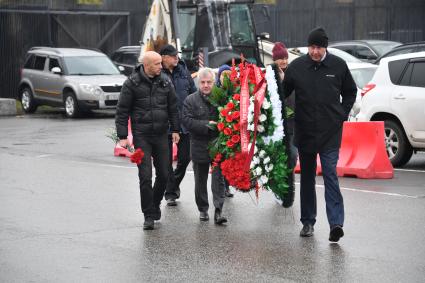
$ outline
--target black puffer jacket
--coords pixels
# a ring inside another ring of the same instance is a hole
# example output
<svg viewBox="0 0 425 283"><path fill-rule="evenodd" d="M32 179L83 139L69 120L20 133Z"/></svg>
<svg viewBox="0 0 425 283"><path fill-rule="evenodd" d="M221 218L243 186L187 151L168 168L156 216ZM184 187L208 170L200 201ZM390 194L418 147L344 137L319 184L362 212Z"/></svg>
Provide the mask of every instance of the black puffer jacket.
<svg viewBox="0 0 425 283"><path fill-rule="evenodd" d="M162 74L151 79L144 73L143 65L139 65L125 82L122 88L117 107L115 124L116 122L117 135L121 140L127 138L128 132L127 128L128 124L128 119L130 116L133 135L138 134L151 136L156 135L166 134L171 126L171 132L179 132L180 130L175 92L173 87L166 76Z"/></svg>
<svg viewBox="0 0 425 283"><path fill-rule="evenodd" d="M216 130L212 130L208 125L210 121L216 121L218 117L218 112L216 108L208 102L208 98L203 95L198 91L188 96L184 102L182 123L190 133L190 140L191 158L194 162L203 163L207 163L211 162L208 147L209 142L219 135Z"/></svg>
<svg viewBox="0 0 425 283"><path fill-rule="evenodd" d="M295 89L295 144L300 151L311 152L313 153L331 149L339 149L341 142L343 122L347 120L350 111L356 98L357 87L354 81L345 61L334 55L327 53L325 59L319 63L313 61L309 55L305 55L298 58L291 62L286 71L283 83L285 97L289 96Z"/></svg>

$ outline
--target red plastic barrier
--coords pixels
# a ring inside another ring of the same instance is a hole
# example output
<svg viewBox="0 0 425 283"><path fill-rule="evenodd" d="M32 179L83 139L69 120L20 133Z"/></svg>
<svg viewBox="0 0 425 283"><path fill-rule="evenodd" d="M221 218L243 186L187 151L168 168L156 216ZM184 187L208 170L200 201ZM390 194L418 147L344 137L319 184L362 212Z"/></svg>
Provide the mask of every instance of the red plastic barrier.
<svg viewBox="0 0 425 283"><path fill-rule="evenodd" d="M118 144L116 144L114 150L114 156L130 157L132 153L127 150L127 149L122 147ZM127 138L130 146L133 146L133 138L130 118L128 121L128 134ZM173 160L177 160L177 145L175 144L173 144L173 156L172 154Z"/></svg>
<svg viewBox="0 0 425 283"><path fill-rule="evenodd" d="M379 121L375 122L344 122L342 140L337 167L337 172L338 176L353 176L365 179L389 179L394 177L394 170L386 152L384 134L384 122ZM317 162L317 173L321 175L321 169L320 160L318 157ZM298 162L294 172L300 173L300 167Z"/></svg>

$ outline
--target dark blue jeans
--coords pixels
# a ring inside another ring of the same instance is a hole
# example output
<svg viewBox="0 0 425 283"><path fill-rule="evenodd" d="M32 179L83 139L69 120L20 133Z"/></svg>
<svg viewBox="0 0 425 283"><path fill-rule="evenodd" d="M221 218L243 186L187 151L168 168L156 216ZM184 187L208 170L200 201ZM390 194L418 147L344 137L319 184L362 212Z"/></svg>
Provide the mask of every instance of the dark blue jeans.
<svg viewBox="0 0 425 283"><path fill-rule="evenodd" d="M168 134L166 133L162 135L152 136L142 136L138 135L133 137L135 148L140 148L144 151L144 155L142 163L138 165L139 173L140 197L141 201L141 209L145 216L145 218L157 214L160 209L160 204L165 191L168 177L169 161ZM152 187L152 159L155 169L155 181Z"/></svg>
<svg viewBox="0 0 425 283"><path fill-rule="evenodd" d="M340 189L336 169L339 156L339 149L326 150L328 151L319 152L325 189L325 196L327 217L330 227L337 225L343 226L344 220L344 209L343 198ZM301 174L301 188L300 192L301 198L301 221L304 225L309 224L314 225L316 221L317 210L317 206L315 186L315 182L317 163L316 164L317 154L315 153L310 153L299 151Z"/></svg>

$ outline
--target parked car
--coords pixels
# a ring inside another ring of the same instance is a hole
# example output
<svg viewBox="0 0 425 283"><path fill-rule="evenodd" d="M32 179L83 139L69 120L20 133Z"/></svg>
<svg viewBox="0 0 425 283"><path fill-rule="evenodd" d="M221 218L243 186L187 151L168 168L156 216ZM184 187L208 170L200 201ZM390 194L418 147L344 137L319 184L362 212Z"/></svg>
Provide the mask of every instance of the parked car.
<svg viewBox="0 0 425 283"><path fill-rule="evenodd" d="M111 57L110 57L113 62L113 63L119 67L120 66L124 68L123 74L127 76L131 74L134 68L138 62L138 60L140 53L141 47L139 46L123 46L118 49L112 53Z"/></svg>
<svg viewBox="0 0 425 283"><path fill-rule="evenodd" d="M402 44L401 42L380 40L354 40L350 41L345 41L333 42L329 43L329 47L337 48L346 52L364 61L370 62L374 62L379 57L392 49L397 46Z"/></svg>
<svg viewBox="0 0 425 283"><path fill-rule="evenodd" d="M38 47L33 47L28 52L26 58L25 63L21 72L21 80L19 84L19 98L22 104L23 110L28 113L34 112L39 105L63 106L65 109L66 116L73 118L79 116L84 112L94 109L102 109L115 108L117 103L121 88L126 78L104 53L85 49Z"/></svg>
<svg viewBox="0 0 425 283"><path fill-rule="evenodd" d="M370 83L363 88L360 113L358 115L358 121L384 121L385 125L385 140L387 152L391 161L394 166L401 166L407 163L410 159L413 152L425 150L425 52L418 52L383 58L377 70Z"/></svg>
<svg viewBox="0 0 425 283"><path fill-rule="evenodd" d="M378 64L382 58L403 54L425 51L425 41L420 41L422 42L415 42L403 44L395 47L393 49L379 57L379 58L373 63Z"/></svg>

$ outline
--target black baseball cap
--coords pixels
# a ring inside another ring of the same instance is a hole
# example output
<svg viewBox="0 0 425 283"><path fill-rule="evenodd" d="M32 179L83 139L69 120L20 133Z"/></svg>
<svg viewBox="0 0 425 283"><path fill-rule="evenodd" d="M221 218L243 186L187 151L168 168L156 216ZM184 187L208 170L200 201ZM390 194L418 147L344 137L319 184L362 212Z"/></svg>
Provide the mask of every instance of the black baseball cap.
<svg viewBox="0 0 425 283"><path fill-rule="evenodd" d="M178 53L175 47L171 45L168 44L168 45L163 46L160 51L160 55L167 55L174 56L178 54Z"/></svg>

